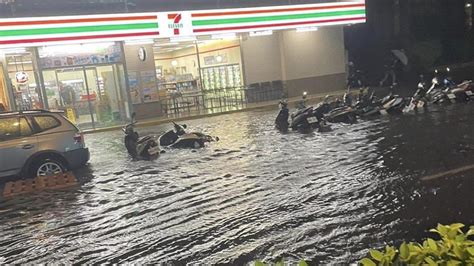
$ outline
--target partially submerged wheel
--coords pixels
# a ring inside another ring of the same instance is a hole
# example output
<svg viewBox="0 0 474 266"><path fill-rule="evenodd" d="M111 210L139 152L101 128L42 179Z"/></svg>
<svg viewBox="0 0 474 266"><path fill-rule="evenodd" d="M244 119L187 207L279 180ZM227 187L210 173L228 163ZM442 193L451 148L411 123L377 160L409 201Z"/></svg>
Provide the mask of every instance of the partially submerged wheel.
<svg viewBox="0 0 474 266"><path fill-rule="evenodd" d="M34 163L32 168L30 174L32 177L45 176L49 176L61 174L66 172L66 168L64 166L59 160L53 159L42 159L35 163Z"/></svg>

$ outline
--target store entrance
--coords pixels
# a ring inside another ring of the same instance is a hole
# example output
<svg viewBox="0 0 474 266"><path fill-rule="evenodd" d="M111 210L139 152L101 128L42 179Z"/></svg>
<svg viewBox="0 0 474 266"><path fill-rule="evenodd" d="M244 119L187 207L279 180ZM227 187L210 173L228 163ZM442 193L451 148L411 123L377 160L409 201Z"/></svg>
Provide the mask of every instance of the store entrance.
<svg viewBox="0 0 474 266"><path fill-rule="evenodd" d="M43 71L48 105L50 109L55 109L64 110L70 119L83 129L109 126L116 125L122 122L127 115L127 103L126 103L123 89L123 70L121 65L113 64L114 65L94 66L86 66L70 68L63 68Z"/></svg>

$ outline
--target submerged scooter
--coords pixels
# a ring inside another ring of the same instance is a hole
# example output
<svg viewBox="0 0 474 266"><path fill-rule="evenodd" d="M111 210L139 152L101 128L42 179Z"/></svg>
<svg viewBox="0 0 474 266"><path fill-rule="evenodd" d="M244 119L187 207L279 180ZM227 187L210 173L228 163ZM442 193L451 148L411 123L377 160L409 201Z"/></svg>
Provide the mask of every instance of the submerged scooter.
<svg viewBox="0 0 474 266"><path fill-rule="evenodd" d="M418 84L417 90L416 91L412 97L408 105L404 108L403 113L408 113L422 108L426 108L428 103L427 99L427 95L426 84L423 75L420 76L420 81Z"/></svg>
<svg viewBox="0 0 474 266"><path fill-rule="evenodd" d="M140 138L138 133L135 130L135 124L137 123L135 119L135 112L132 115L132 120L130 124L128 124L122 129L125 135L124 142L126 148L129 154L133 159L142 160L154 160L158 158L161 152L156 136L150 135L144 136Z"/></svg>
<svg viewBox="0 0 474 266"><path fill-rule="evenodd" d="M358 116L365 118L371 117L383 114L385 114L385 110L384 110L382 105L379 100L378 101L374 91L370 91L366 94L362 91L360 91L359 95L358 100L354 106L355 111Z"/></svg>
<svg viewBox="0 0 474 266"><path fill-rule="evenodd" d="M296 130L306 132L316 129L320 132L327 132L332 130L326 123L324 119L324 115L316 108L306 106L306 102L307 92L304 92L302 99L297 105L298 109L296 113L291 114L291 121L290 126L292 130Z"/></svg>
<svg viewBox="0 0 474 266"><path fill-rule="evenodd" d="M289 113L288 104L286 101L280 101L279 106L280 106L280 110L278 115L275 121L275 127L280 131L284 132L288 131L289 125L288 121L289 117Z"/></svg>
<svg viewBox="0 0 474 266"><path fill-rule="evenodd" d="M390 89L390 93L381 100L381 103L383 107L388 114L402 114L404 109L407 105L407 100L404 98L400 96L393 93L394 87L393 89L393 85Z"/></svg>
<svg viewBox="0 0 474 266"><path fill-rule="evenodd" d="M460 84L456 84L450 75L450 68L447 68L446 71L447 74L443 82L444 83L445 91L452 102L467 102L471 100L472 92L472 86L470 81L466 81Z"/></svg>
<svg viewBox="0 0 474 266"><path fill-rule="evenodd" d="M205 147L205 143L213 142L215 141L219 141L219 137L214 137L200 133L195 132L191 133L186 133L185 130L188 127L185 125L179 125L173 122L174 129L171 130L159 137L159 143L162 147L173 148L187 148L196 149Z"/></svg>

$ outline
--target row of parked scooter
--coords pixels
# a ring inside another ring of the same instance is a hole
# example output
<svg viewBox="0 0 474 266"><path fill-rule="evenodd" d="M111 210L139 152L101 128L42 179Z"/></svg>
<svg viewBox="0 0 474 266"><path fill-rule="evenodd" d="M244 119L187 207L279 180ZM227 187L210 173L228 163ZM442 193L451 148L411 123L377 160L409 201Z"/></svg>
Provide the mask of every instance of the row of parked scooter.
<svg viewBox="0 0 474 266"><path fill-rule="evenodd" d="M290 129L305 132L311 130L316 130L323 132L331 130L329 123L347 123L351 124L357 122L358 117L363 118L387 114L399 114L412 112L420 108L426 108L430 105L437 104L444 104L460 102L467 102L474 99L474 82L470 81L466 81L456 84L450 76L450 69L448 68L443 78L441 71L435 71L430 87L426 82L424 76L420 76L420 81L417 89L415 93L412 97L403 97L394 93L394 88L392 87L389 94L383 98L378 98L372 90L365 91L361 89L356 99L349 91L345 94L342 101L338 99L331 101L328 95L324 101L315 106L306 106L305 102L306 96L305 92L303 96L303 100L298 103L297 111L290 115L287 101L280 101L280 111L275 121L275 125L277 129L284 132Z"/></svg>
<svg viewBox="0 0 474 266"><path fill-rule="evenodd" d="M205 147L205 144L210 142L219 141L219 138L197 132L186 132L187 125L180 125L172 121L173 127L174 128L159 136L155 135L148 135L140 137L138 132L135 129L135 125L137 124L135 112L132 116L132 122L128 124L122 129L125 135L124 142L126 148L129 154L133 159L140 160L155 160L167 149L177 148L186 149L197 149Z"/></svg>

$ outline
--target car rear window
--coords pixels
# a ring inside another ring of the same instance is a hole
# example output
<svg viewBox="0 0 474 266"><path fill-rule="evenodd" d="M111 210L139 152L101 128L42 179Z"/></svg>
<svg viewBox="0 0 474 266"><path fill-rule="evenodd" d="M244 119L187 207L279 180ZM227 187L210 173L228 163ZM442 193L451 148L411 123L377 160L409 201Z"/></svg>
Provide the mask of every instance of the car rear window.
<svg viewBox="0 0 474 266"><path fill-rule="evenodd" d="M32 136L32 130L27 120L23 117L19 118L20 117L13 117L9 118L0 118L0 141L6 141L22 137Z"/></svg>
<svg viewBox="0 0 474 266"><path fill-rule="evenodd" d="M34 116L33 118L38 126L41 132L55 128L60 126L61 124L55 117L51 116L44 115L42 116Z"/></svg>

